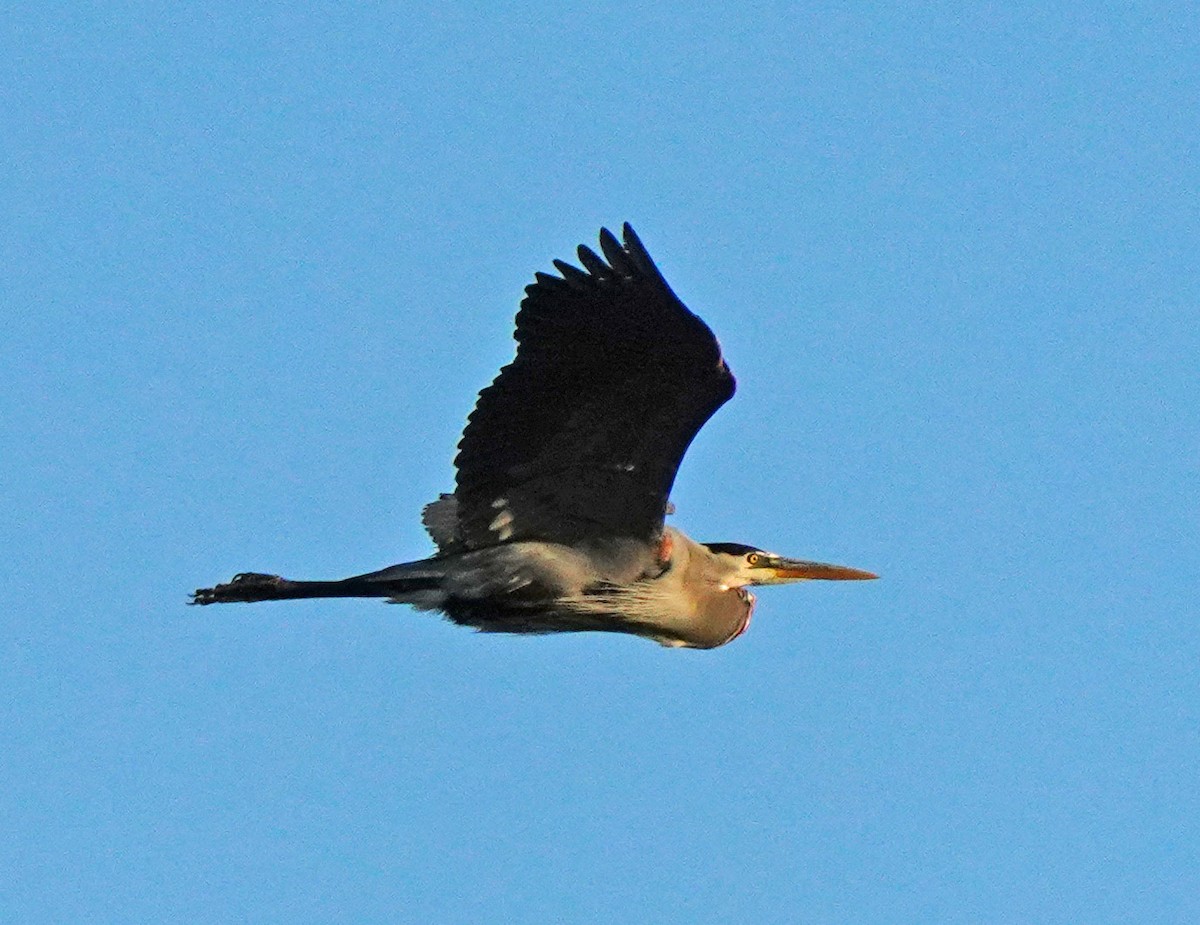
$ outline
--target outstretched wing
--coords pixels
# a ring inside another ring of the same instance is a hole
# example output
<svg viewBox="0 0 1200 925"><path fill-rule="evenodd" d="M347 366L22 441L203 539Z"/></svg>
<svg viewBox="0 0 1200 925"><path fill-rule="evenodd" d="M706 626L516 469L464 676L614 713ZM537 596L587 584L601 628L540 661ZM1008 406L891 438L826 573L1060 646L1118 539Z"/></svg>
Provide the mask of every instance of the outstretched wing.
<svg viewBox="0 0 1200 925"><path fill-rule="evenodd" d="M605 228L600 234L601 257L582 245L577 253L584 270L555 260L560 277L538 272L516 316L517 356L480 395L460 443L457 459L457 537L468 549L526 538L571 544L592 537L629 537L651 541L661 530L667 501L680 461L698 430L734 392L735 382L711 330L674 295L628 223L624 226L624 246Z"/></svg>

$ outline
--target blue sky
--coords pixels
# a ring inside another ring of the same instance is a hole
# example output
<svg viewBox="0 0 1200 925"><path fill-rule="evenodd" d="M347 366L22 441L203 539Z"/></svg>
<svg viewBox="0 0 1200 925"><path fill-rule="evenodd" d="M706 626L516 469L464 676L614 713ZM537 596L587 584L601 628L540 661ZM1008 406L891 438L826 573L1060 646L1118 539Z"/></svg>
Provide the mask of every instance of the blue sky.
<svg viewBox="0 0 1200 925"><path fill-rule="evenodd" d="M1200 613L1200 402L1197 398L1200 18L1187 4L752 4L730 9L668 2L655 5L424 4L296 5L45 4L0 23L2 274L0 737L0 918L24 922L1184 922L1200 917ZM188 610L187 592L245 569L334 578L427 554L419 508L451 484L454 446L475 394L511 356L511 316L533 272L629 219L680 296L718 332L741 389L696 440L676 483L677 525L701 539L737 541L879 571L881 582L765 589L749 633L715 652L671 652L630 637L483 637L406 609L353 600Z"/></svg>

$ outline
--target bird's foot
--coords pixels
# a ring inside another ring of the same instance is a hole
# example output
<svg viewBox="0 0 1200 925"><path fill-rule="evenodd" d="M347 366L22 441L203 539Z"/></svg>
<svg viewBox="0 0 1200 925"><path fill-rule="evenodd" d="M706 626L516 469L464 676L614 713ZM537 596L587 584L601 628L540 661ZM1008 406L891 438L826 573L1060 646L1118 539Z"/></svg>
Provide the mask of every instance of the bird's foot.
<svg viewBox="0 0 1200 925"><path fill-rule="evenodd" d="M284 580L281 576L258 573L239 573L229 582L210 588L196 589L189 604L198 605L238 602L253 602L273 599Z"/></svg>

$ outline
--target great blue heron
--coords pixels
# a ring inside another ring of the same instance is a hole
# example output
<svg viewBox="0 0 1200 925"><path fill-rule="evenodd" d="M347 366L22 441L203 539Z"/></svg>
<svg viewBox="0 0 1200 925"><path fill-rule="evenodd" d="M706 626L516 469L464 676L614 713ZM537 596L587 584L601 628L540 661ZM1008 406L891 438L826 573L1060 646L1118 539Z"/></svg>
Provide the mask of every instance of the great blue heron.
<svg viewBox="0 0 1200 925"><path fill-rule="evenodd" d="M746 630L755 601L747 586L815 579L850 580L878 577L857 569L784 557L739 543L697 543L665 523L669 493L684 452L702 425L734 394L735 382L711 330L674 295L628 223L622 244L605 228L598 236L604 259L585 246L578 247L580 268L555 260L559 276L537 273L516 316L516 357L478 397L458 448L456 490L425 507L422 520L439 551L432 557L337 581L294 581L259 573L238 574L228 583L194 592L193 604L335 597L379 597L445 613L451 621L487 632L532 633L607 631L639 635L669 646L712 648L729 642Z"/></svg>

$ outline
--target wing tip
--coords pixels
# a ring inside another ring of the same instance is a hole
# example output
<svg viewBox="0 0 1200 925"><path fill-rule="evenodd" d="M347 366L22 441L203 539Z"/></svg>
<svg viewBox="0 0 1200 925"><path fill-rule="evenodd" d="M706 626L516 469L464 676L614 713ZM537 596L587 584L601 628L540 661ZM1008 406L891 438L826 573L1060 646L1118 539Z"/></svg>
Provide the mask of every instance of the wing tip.
<svg viewBox="0 0 1200 925"><path fill-rule="evenodd" d="M625 222L622 229L624 241L624 250L634 264L643 275L666 285L664 278L639 237L629 222Z"/></svg>
<svg viewBox="0 0 1200 925"><path fill-rule="evenodd" d="M595 280L586 272L571 264L559 259L554 259L552 263L563 279L571 288L581 291L586 291L594 285Z"/></svg>

